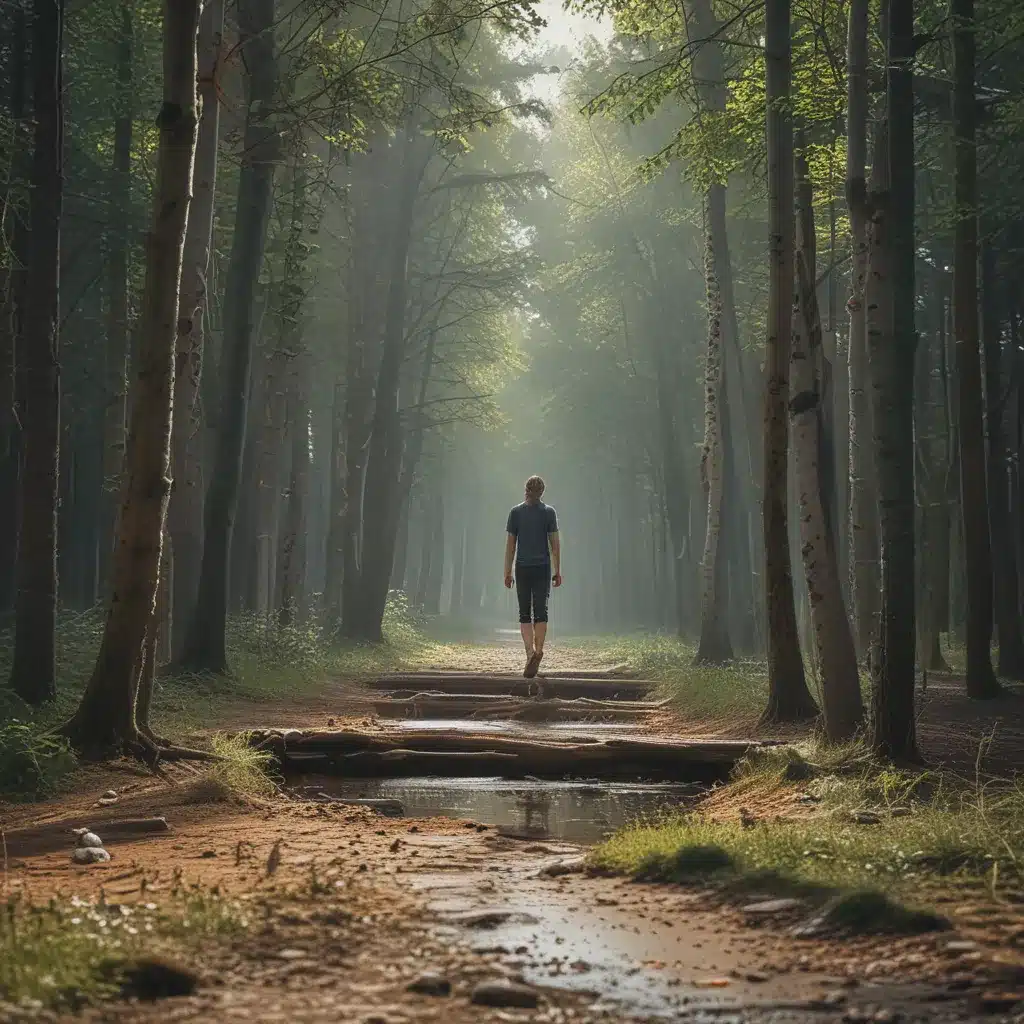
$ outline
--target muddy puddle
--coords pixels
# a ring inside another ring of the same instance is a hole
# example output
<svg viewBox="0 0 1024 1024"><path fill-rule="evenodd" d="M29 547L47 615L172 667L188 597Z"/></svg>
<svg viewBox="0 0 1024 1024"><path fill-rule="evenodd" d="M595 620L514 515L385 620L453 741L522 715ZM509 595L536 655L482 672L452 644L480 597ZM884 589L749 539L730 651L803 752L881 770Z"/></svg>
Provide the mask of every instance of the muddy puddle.
<svg viewBox="0 0 1024 1024"><path fill-rule="evenodd" d="M541 839L556 839L581 844L593 844L634 819L659 817L688 807L702 790L696 785L578 781L514 781L497 778L438 778L346 779L326 776L303 779L297 794L309 798L398 800L406 817L446 817L473 820L508 832Z"/></svg>
<svg viewBox="0 0 1024 1024"><path fill-rule="evenodd" d="M828 980L808 973L797 976L762 971L760 955L732 934L716 930L694 904L698 897L674 891L668 904L648 904L635 887L608 880L544 879L543 866L580 854L580 847L556 841L529 846L508 839L476 840L483 848L475 855L449 837L419 837L409 845L419 849L418 870L408 862L401 877L424 898L439 933L463 940L481 952L502 953L506 969L529 983L578 991L594 997L593 1010L604 1010L614 1020L616 1006L645 1018L702 1021L770 1022L808 1019L803 1003L820 995Z"/></svg>

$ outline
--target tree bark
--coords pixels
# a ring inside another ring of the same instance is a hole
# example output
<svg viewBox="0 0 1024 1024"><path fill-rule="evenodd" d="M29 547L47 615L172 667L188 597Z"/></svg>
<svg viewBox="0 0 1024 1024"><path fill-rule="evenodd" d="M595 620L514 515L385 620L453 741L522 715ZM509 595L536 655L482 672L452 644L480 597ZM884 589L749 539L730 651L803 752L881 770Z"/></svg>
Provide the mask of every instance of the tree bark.
<svg viewBox="0 0 1024 1024"><path fill-rule="evenodd" d="M866 661L877 635L879 603L879 551L877 485L871 441L870 403L867 388L868 372L866 306L865 292L868 260L867 232L868 220L866 176L868 104L868 0L851 0L847 47L848 84L846 192L850 221L853 260L850 297L847 304L850 319L848 351L850 460L849 527L851 562L850 585L857 646L860 657Z"/></svg>
<svg viewBox="0 0 1024 1024"><path fill-rule="evenodd" d="M992 544L994 552L995 613L999 650L999 676L1015 680L1024 679L1024 639L1020 613L1017 553L1011 528L1009 469L1011 458L1006 441L1004 394L1010 391L1004 386L1002 370L1002 345L995 282L996 275L995 252L990 242L982 248L982 322L987 406L989 509Z"/></svg>
<svg viewBox="0 0 1024 1024"><path fill-rule="evenodd" d="M291 465L278 564L280 591L278 598L278 621L281 626L289 626L304 615L304 582L306 567L306 529L308 498L310 483L310 444L307 355L304 351L294 352L289 400L293 407L289 420L291 432Z"/></svg>
<svg viewBox="0 0 1024 1024"><path fill-rule="evenodd" d="M113 568L113 590L96 665L75 715L62 729L77 750L87 754L102 754L138 742L136 700L147 634L156 625L154 616L168 494L178 297L196 141L196 42L201 3L166 0L164 7L164 72L163 103L157 124L160 132L150 231L146 247L146 268L136 377L133 389L126 463L126 475Z"/></svg>
<svg viewBox="0 0 1024 1024"><path fill-rule="evenodd" d="M234 237L225 287L223 353L220 377L222 396L213 473L205 499L203 555L196 604L181 658L182 666L193 671L227 672L226 634L230 549L242 473L253 344L255 296L264 254L278 148L271 107L278 86L274 34L275 0L241 0L238 7L239 45L248 85L247 108Z"/></svg>
<svg viewBox="0 0 1024 1024"><path fill-rule="evenodd" d="M869 337L872 396L872 414L881 514L882 593L878 653L873 669L872 745L877 755L896 760L918 760L914 711L915 653L915 515L913 425L913 395L916 340L915 318L914 113L912 66L914 54L914 0L889 0L887 70L887 115L888 141L886 189L871 197L872 208L871 270L884 301L891 301L891 316L886 319L893 333L888 345L874 332Z"/></svg>
<svg viewBox="0 0 1024 1024"><path fill-rule="evenodd" d="M983 391L979 337L977 264L978 260L977 181L974 0L950 0L950 12L953 22L954 85L953 90L953 121L955 154L954 298L953 311L960 419L960 470L967 582L967 642L966 687L969 698L986 700L1002 693L992 667L993 585L991 542L989 528L983 414Z"/></svg>
<svg viewBox="0 0 1024 1024"><path fill-rule="evenodd" d="M127 381L129 350L129 273L131 198L131 153L133 134L133 2L121 0L120 29L116 44L117 54L113 153L110 180L107 266L108 308L105 360L106 395L103 429L103 507L99 563L100 588L105 600L111 583L110 571L117 526L116 517L120 502L125 453Z"/></svg>
<svg viewBox="0 0 1024 1024"><path fill-rule="evenodd" d="M25 276L27 232L23 218L13 216L13 205L10 200L15 185L13 179L3 198L0 210L0 230L10 242L10 267L0 273L0 422L0 616L6 617L15 606L20 510L21 427L17 413L20 392L18 364L24 353L22 325L25 302ZM10 37L9 88L8 107L11 119L12 141L24 158L29 81L28 54L28 22L24 4L9 5L3 24ZM17 164L12 164L11 178L21 178Z"/></svg>
<svg viewBox="0 0 1024 1024"><path fill-rule="evenodd" d="M20 499L20 535L18 552L15 637L10 686L25 702L36 705L56 697L55 635L57 599L57 509L59 478L60 394L58 351L60 232L63 192L63 134L62 63L64 0L37 0L32 33L34 118L35 124L29 220L30 226L24 325L25 358L19 361L23 381L19 397L24 441Z"/></svg>
<svg viewBox="0 0 1024 1024"><path fill-rule="evenodd" d="M796 156L798 218L796 264L797 283L793 319L790 411L792 422L803 563L808 593L810 617L820 674L825 732L831 742L845 742L854 736L862 723L863 711L856 651L842 596L835 519L830 513L823 463L829 458L822 413L825 374L821 323L817 303L815 281L816 268L813 193L806 158L802 150Z"/></svg>
<svg viewBox="0 0 1024 1024"><path fill-rule="evenodd" d="M381 359L377 376L365 479L364 522L374 523L374 528L363 532L361 564L359 568L360 604L345 609L347 634L375 643L382 639L381 628L389 587L399 515L398 501L404 442L398 399L406 336L405 328L408 297L408 257L412 236L415 203L430 154L426 152L414 118L411 114L405 132L403 161L397 178L397 193L391 240Z"/></svg>
<svg viewBox="0 0 1024 1024"><path fill-rule="evenodd" d="M791 311L794 281L793 258L794 231L793 200L793 131L789 102L791 82L791 21L790 0L767 0L765 29L769 214L769 287L765 368L763 507L769 694L764 720L772 722L808 720L819 712L807 686L798 637L788 535L788 418Z"/></svg>
<svg viewBox="0 0 1024 1024"><path fill-rule="evenodd" d="M219 76L224 17L224 0L207 0L201 17L198 42L198 92L201 103L193 182L193 191L184 250L177 341L172 447L173 484L168 511L168 528L173 554L172 623L172 655L177 660L183 653L185 632L194 611L202 559L203 503L202 442L198 403L203 364L205 323L208 307L207 284L209 273L218 160L219 118Z"/></svg>
<svg viewBox="0 0 1024 1024"><path fill-rule="evenodd" d="M716 256L709 233L705 247L705 273L708 320L708 332L705 369L705 432L700 468L702 485L707 503L705 539L701 571L702 590L700 639L695 658L695 664L722 664L732 659L733 654L728 629L727 561L723 547L723 503L727 453L725 449L726 384L722 348L722 307L716 267Z"/></svg>

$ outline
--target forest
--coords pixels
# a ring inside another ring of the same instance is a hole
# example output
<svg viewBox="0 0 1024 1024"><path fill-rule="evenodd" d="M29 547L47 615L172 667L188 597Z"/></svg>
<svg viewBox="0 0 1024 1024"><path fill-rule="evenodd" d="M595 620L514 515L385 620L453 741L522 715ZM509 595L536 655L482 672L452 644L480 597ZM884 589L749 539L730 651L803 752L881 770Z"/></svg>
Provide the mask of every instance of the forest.
<svg viewBox="0 0 1024 1024"><path fill-rule="evenodd" d="M0 0L0 900L0 1020L358 1021L364 1024L705 1020L728 1009L747 1024L1014 1020L1024 1004L1024 347L1024 132L1024 5L1006 0ZM547 655L539 593L516 611L513 514L540 474L552 562L518 564L552 578Z"/></svg>
<svg viewBox="0 0 1024 1024"><path fill-rule="evenodd" d="M601 30L570 46L531 3L375 5L246 0L162 5L142 0L3 4L2 214L0 594L13 693L33 707L55 698L58 623L67 612L106 609L94 671L66 733L77 748L111 749L147 734L152 680L167 667L223 674L229 619L253 613L271 629L310 621L324 641L380 642L387 603L399 597L426 615L478 616L505 608L496 561L504 513L529 471L546 473L570 538L573 573L558 614L573 633L667 631L695 641L697 663L767 659L767 720L822 718L830 739L846 740L867 722L876 750L913 759L915 674L947 670L947 644L965 650L965 692L983 700L1023 675L1020 452L1022 433L1018 196L1007 171L1019 162L1021 13L1010 0L841 2L802 6L580 2L574 15Z"/></svg>

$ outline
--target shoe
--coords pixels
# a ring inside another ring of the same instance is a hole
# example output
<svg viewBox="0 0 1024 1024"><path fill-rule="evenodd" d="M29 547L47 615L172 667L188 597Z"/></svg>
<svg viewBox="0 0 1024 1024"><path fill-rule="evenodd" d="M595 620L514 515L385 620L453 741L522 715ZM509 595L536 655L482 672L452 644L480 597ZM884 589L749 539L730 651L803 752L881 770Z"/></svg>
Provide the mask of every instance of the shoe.
<svg viewBox="0 0 1024 1024"><path fill-rule="evenodd" d="M524 674L526 678L533 678L536 674L543 656L543 652L535 651L528 660Z"/></svg>

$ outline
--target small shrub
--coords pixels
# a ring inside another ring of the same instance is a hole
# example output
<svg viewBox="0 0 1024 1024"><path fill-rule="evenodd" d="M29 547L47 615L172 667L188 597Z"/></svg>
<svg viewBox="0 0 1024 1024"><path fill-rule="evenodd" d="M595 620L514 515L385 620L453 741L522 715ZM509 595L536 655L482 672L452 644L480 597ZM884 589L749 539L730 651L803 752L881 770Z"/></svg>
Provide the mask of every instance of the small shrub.
<svg viewBox="0 0 1024 1024"><path fill-rule="evenodd" d="M14 719L0 725L0 793L15 799L36 799L53 793L61 781L76 767L76 759L68 743L64 738L50 734L37 724Z"/></svg>

